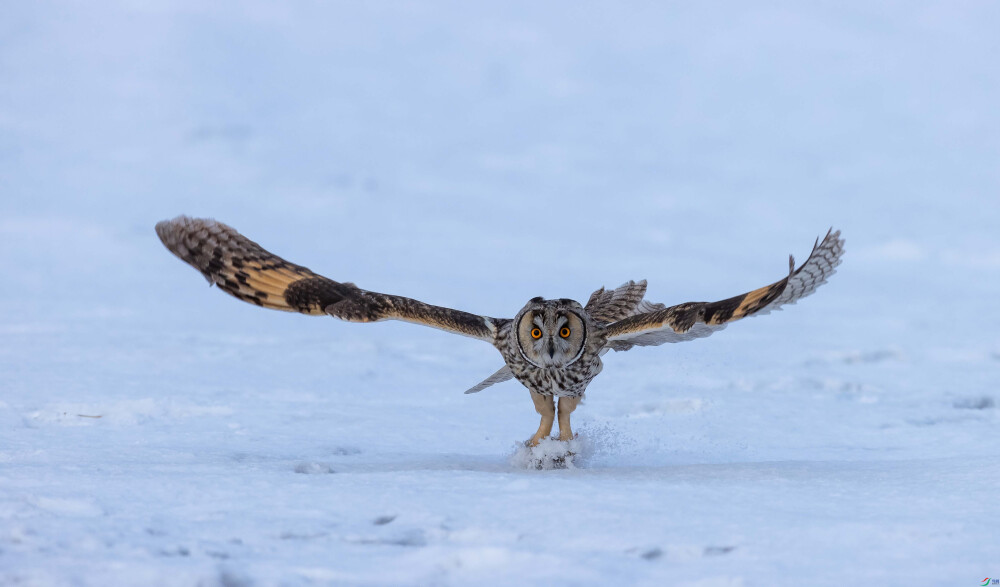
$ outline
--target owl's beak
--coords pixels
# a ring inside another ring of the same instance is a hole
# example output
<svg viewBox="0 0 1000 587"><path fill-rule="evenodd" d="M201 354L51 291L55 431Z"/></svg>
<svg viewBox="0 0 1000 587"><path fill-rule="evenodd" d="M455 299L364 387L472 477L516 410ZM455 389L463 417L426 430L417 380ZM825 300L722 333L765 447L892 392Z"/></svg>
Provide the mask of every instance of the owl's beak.
<svg viewBox="0 0 1000 587"><path fill-rule="evenodd" d="M554 346L554 342L553 340L549 340L548 347L548 354L550 358L550 359L554 358L555 349Z"/></svg>

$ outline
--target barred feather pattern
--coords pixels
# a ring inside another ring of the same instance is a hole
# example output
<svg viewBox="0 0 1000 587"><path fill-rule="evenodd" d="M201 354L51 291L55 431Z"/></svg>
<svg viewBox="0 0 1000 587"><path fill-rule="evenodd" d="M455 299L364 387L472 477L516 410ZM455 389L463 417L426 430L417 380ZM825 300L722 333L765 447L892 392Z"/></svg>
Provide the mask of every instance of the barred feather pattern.
<svg viewBox="0 0 1000 587"><path fill-rule="evenodd" d="M602 288L592 293L585 307L586 310L594 320L600 323L613 323L633 315L664 309L666 305L650 302L644 299L647 287L646 279L639 281L630 281L612 290L606 290Z"/></svg>
<svg viewBox="0 0 1000 587"><path fill-rule="evenodd" d="M346 291L337 290L358 289L352 284L340 284L319 276L306 268L286 261L270 253L225 224L211 220L182 216L156 224L156 232L165 246L179 258L201 272L208 282L240 300L260 306L285 311L296 311L313 315L324 315L323 304L342 300ZM297 284L290 301L287 296L289 287Z"/></svg>
<svg viewBox="0 0 1000 587"><path fill-rule="evenodd" d="M707 336L725 327L727 323L749 316L766 314L811 294L834 274L844 252L844 240L832 228L822 240L817 239L809 258L796 270L793 257L789 257L789 275L782 280L739 296L716 302L690 302L651 312L631 316L607 326L605 333L608 338L607 346L617 351L627 350L637 345L648 346L684 341Z"/></svg>
<svg viewBox="0 0 1000 587"><path fill-rule="evenodd" d="M822 240L817 240L806 262L789 277L787 285L780 295L766 308L758 315L763 315L772 310L779 309L783 306L794 304L800 299L812 294L819 286L827 282L830 276L836 273L836 267L842 263L842 258L845 248L845 241L841 237L840 230L834 232L832 228ZM790 256L790 267L794 267L794 258Z"/></svg>
<svg viewBox="0 0 1000 587"><path fill-rule="evenodd" d="M338 282L315 273L305 267L291 263L269 252L231 227L217 221L181 216L156 224L156 232L165 246L178 257L199 271L211 283L240 300L267 308L319 316L326 315L353 322L370 322L389 319L396 319L425 325L493 343L500 320L424 303L413 299L364 290L349 282Z"/></svg>

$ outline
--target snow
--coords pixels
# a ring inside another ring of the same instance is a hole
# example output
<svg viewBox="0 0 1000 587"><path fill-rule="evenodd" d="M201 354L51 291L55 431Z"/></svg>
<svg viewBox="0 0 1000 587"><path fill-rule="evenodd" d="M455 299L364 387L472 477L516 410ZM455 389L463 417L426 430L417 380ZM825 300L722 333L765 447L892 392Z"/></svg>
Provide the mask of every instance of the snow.
<svg viewBox="0 0 1000 587"><path fill-rule="evenodd" d="M548 3L40 2L6 4L0 24L0 562L0 584L89 585L972 585L1000 574L1000 397L996 302L1000 297L1000 68L1000 7L995 3ZM497 351L477 341L401 323L355 324L261 310L218 293L160 246L152 225L181 213L219 218L297 264L364 287L494 316L511 316L532 296L586 298L594 289L648 278L650 299L666 303L722 299L775 280L831 226L843 230L848 250L836 276L798 305L689 343L611 353L573 418L579 446L571 469L536 470L519 447L539 423L524 387L510 381L469 396L461 393L502 365Z"/></svg>

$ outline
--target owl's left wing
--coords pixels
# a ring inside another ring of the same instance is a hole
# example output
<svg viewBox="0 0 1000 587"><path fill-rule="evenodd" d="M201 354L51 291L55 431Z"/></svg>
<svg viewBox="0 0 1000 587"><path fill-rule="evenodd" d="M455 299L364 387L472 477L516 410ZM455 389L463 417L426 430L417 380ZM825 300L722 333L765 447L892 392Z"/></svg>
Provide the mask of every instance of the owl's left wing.
<svg viewBox="0 0 1000 587"><path fill-rule="evenodd" d="M592 293L585 307L586 311L595 321L606 324L613 323L633 315L665 309L665 305L648 301L644 297L647 287L646 279L636 282L631 280L612 290L607 290L603 287Z"/></svg>
<svg viewBox="0 0 1000 587"><path fill-rule="evenodd" d="M243 301L267 308L313 315L327 315L353 322L369 322L392 319L421 324L493 343L499 325L503 320L432 305L408 298L364 290L351 283L334 281L274 255L225 224L213 220L179 217L156 224L156 232L165 246L178 257L201 272L210 284Z"/></svg>
<svg viewBox="0 0 1000 587"><path fill-rule="evenodd" d="M840 232L831 229L822 240L818 239L808 259L796 270L793 257L789 259L789 275L778 282L729 299L715 302L691 302L631 316L606 326L607 347L619 351L627 350L636 345L650 346L673 342L680 342L708 336L733 321L752 315L762 315L809 295L835 272L844 251L844 240L840 238Z"/></svg>

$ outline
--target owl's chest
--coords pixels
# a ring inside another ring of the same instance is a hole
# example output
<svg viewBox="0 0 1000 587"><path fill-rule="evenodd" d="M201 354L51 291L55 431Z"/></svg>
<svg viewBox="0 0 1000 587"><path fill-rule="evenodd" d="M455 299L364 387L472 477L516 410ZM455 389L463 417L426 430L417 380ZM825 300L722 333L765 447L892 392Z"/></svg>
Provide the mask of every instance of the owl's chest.
<svg viewBox="0 0 1000 587"><path fill-rule="evenodd" d="M509 364L512 372L517 379L530 390L541 395L563 397L575 397L583 395L591 380L602 370L602 365L599 355L590 360L585 361L581 360L565 367L537 367L526 361L515 361Z"/></svg>

